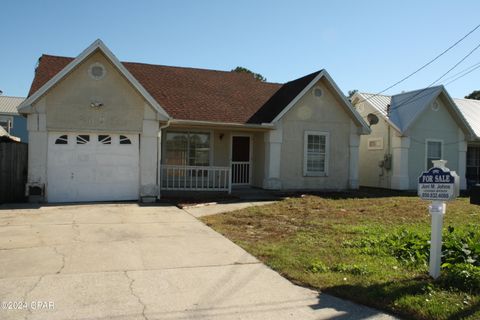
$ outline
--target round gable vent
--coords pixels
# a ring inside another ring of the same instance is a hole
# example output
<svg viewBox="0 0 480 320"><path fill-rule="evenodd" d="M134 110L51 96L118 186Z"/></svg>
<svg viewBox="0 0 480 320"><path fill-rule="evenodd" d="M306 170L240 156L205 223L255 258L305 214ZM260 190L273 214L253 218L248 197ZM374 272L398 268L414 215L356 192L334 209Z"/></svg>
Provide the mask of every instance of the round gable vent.
<svg viewBox="0 0 480 320"><path fill-rule="evenodd" d="M105 67L100 63L97 62L97 63L92 64L89 68L89 75L95 80L100 80L104 78L106 73Z"/></svg>
<svg viewBox="0 0 480 320"><path fill-rule="evenodd" d="M438 102L435 101L432 105L432 107L431 107L433 111L438 111L440 107Z"/></svg>

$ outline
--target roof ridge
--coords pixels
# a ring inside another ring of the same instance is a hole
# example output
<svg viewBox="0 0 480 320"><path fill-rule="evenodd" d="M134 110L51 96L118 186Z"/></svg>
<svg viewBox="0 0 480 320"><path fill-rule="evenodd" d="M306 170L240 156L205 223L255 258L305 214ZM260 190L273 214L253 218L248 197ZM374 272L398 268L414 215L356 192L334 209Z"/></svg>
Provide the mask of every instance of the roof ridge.
<svg viewBox="0 0 480 320"><path fill-rule="evenodd" d="M434 86L422 88L413 90L407 91L392 95L393 98L393 96L397 96L399 95L413 93L426 90L433 89L438 89L444 86L442 85L436 85L438 86Z"/></svg>
<svg viewBox="0 0 480 320"><path fill-rule="evenodd" d="M366 92L362 92L358 91L359 94L363 94L377 96L388 97L392 97L392 95L380 94L370 93Z"/></svg>
<svg viewBox="0 0 480 320"><path fill-rule="evenodd" d="M235 74L235 72L233 71L220 70L216 69L212 69L193 67L177 66L173 66L161 64L146 63L142 62L124 61L120 61L120 63L124 64L139 65L157 67L173 68L180 69L185 69L203 71L211 72L215 72L229 74ZM42 54L42 56L46 56L55 58L68 59L74 60L75 58L74 57L70 57L54 55L46 54ZM259 82L269 84L282 85L286 83L263 81ZM242 74L238 72L237 72L237 74Z"/></svg>
<svg viewBox="0 0 480 320"><path fill-rule="evenodd" d="M4 94L0 95L0 98L4 97L7 98L15 98L22 99L26 99L26 97L17 96L13 96L3 95Z"/></svg>
<svg viewBox="0 0 480 320"><path fill-rule="evenodd" d="M476 101L480 103L480 100L476 99L461 98L453 98L451 99L458 100L463 100L472 101Z"/></svg>

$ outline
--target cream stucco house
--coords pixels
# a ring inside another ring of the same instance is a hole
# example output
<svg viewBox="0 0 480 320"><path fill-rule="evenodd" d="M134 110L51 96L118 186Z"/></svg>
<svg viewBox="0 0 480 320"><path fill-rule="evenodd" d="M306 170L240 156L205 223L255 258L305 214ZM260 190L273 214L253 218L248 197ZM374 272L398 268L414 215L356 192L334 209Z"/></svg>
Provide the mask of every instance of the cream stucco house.
<svg viewBox="0 0 480 320"><path fill-rule="evenodd" d="M325 70L319 71L284 84L262 82L247 74L242 73L120 62L101 41L97 40L76 58L42 55L28 97L19 108L19 112L27 116L29 136L29 169L27 189L29 195L51 202L59 202L139 199L152 201L166 191L228 191L240 185L270 189L337 189L358 188L358 163L360 135L370 133L368 127Z"/></svg>
<svg viewBox="0 0 480 320"><path fill-rule="evenodd" d="M476 184L480 184L480 100L454 98L453 100L476 135L472 141L468 141L466 161L466 175L467 185L471 186Z"/></svg>
<svg viewBox="0 0 480 320"><path fill-rule="evenodd" d="M352 98L352 103L363 118L370 122L371 134L361 138L360 147L360 165L359 182L361 186L377 187L400 190L417 190L417 179L421 172L431 168L433 160L444 159L448 161L447 165L451 170L455 170L461 179L460 184L462 189L466 189L466 161L467 145L475 136L474 132L469 124L457 106L443 86L436 86L389 96L357 92Z"/></svg>

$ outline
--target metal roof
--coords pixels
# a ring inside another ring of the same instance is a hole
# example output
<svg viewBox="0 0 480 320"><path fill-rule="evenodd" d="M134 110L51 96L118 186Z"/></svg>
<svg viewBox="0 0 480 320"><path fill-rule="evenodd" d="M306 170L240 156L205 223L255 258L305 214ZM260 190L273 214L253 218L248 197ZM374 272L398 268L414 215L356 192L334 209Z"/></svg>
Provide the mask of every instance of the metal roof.
<svg viewBox="0 0 480 320"><path fill-rule="evenodd" d="M477 138L480 139L480 100L454 98L453 100L462 114L473 130Z"/></svg>
<svg viewBox="0 0 480 320"><path fill-rule="evenodd" d="M405 92L391 96L371 94L369 93L357 93L363 99L355 103L366 101L377 111L377 114L381 116L401 133L405 133L418 116L441 94L443 93L451 106L453 113L452 115L459 125L463 126L471 137L474 133L480 140L480 101L460 99L453 101L444 87L440 86L430 87L413 91ZM457 100L465 100L464 104L464 108L457 103ZM387 109L390 104L388 115Z"/></svg>
<svg viewBox="0 0 480 320"><path fill-rule="evenodd" d="M1 96L0 97L0 114L7 114L18 115L17 107L26 99L22 97Z"/></svg>
<svg viewBox="0 0 480 320"><path fill-rule="evenodd" d="M387 106L390 104L391 100L391 96L381 95L368 93L364 93L358 92L359 96L363 99L357 102L358 103L365 101L366 101L382 115L385 117L387 116Z"/></svg>
<svg viewBox="0 0 480 320"><path fill-rule="evenodd" d="M427 88L398 94L391 97L390 115L389 116L390 120L404 133L410 125L439 94L443 88L442 86L437 86L435 87Z"/></svg>

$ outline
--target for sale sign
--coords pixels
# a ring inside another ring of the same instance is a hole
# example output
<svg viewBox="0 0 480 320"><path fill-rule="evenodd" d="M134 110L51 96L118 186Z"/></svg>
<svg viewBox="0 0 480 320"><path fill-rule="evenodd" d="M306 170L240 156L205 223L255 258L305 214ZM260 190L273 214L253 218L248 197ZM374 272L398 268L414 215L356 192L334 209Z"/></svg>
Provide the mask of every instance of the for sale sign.
<svg viewBox="0 0 480 320"><path fill-rule="evenodd" d="M418 193L419 197L425 200L444 201L454 200L458 195L459 191L459 177L455 172L442 169L443 168L434 167L423 173L418 179Z"/></svg>

